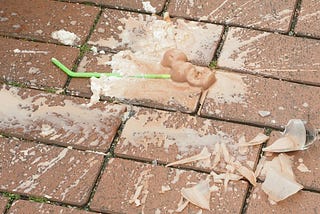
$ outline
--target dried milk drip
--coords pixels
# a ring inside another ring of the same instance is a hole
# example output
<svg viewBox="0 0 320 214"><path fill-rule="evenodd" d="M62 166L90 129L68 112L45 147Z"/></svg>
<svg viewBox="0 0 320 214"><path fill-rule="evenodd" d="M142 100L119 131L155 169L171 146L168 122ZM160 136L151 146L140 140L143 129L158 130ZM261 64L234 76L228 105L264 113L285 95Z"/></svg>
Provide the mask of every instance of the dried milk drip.
<svg viewBox="0 0 320 214"><path fill-rule="evenodd" d="M181 82L188 82L191 86L200 87L204 90L210 87L216 80L215 76L215 72L214 72L208 68L203 68L199 69L195 66L189 62L187 62L187 56L181 51L177 49L170 49L166 51L161 62L162 66L170 68L170 73L172 81Z"/></svg>

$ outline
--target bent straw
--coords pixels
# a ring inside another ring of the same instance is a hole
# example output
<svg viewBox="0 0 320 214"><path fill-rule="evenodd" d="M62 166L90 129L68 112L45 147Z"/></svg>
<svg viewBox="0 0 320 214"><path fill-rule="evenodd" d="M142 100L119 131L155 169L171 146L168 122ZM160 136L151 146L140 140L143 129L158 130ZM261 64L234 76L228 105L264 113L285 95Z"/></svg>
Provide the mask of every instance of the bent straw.
<svg viewBox="0 0 320 214"><path fill-rule="evenodd" d="M82 78L88 78L95 77L99 78L103 75L109 77L117 77L121 78L124 77L137 78L156 79L169 79L171 78L170 74L141 74L129 76L124 76L120 74L114 73L107 73L87 72L75 72L69 69L63 64L58 60L56 58L52 58L51 61L51 62L63 71L69 76L71 77Z"/></svg>

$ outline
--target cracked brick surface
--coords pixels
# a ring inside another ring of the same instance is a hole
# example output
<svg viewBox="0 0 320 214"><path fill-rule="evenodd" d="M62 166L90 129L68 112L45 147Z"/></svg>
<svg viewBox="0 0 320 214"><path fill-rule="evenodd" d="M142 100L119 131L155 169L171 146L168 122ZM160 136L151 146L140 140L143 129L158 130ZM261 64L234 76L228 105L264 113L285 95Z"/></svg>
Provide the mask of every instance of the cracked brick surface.
<svg viewBox="0 0 320 214"><path fill-rule="evenodd" d="M89 208L99 212L130 213L172 213L178 208L178 204L181 197L180 192L181 188L186 187L192 187L201 180L205 180L209 175L191 171L187 171L159 166L155 166L122 159L110 159L105 170ZM233 213L239 213L241 209L241 204L245 198L246 190L248 185L245 181L230 182L226 192L220 184L215 184L217 187L217 191L211 193L210 202L210 211L202 209L202 213L224 213L228 212ZM180 213L195 213L199 211L199 208L190 204ZM140 185L142 188L141 193L138 195L141 205L136 206L135 202L131 201L139 188ZM163 187L169 188L161 194Z"/></svg>
<svg viewBox="0 0 320 214"><path fill-rule="evenodd" d="M1 100L10 100L0 107L1 111L0 131L10 135L55 144L74 147L82 149L89 149L101 151L106 151L108 150L121 122L121 117L125 110L125 107L120 105L98 104L94 107L85 106L86 102L82 99L47 93L29 89L7 88L4 85L0 91Z"/></svg>
<svg viewBox="0 0 320 214"><path fill-rule="evenodd" d="M0 14L1 18L0 25L0 34L13 36L23 38L54 42L62 42L55 39L53 39L51 34L55 31L63 29L66 31L76 34L80 41L75 41L74 45L80 45L84 42L99 11L99 8L90 6L75 4L70 4L63 2L44 0L31 0L27 1L21 0L15 1L0 1Z"/></svg>
<svg viewBox="0 0 320 214"><path fill-rule="evenodd" d="M69 149L39 144L30 142L0 138L0 149L2 157L2 167L0 173L0 187L1 191L12 192L19 194L24 194L30 196L41 197L45 197L51 200L80 206L85 204L88 200L95 181L99 173L101 165L103 160L103 156Z"/></svg>
<svg viewBox="0 0 320 214"><path fill-rule="evenodd" d="M6 208L7 202L8 204L8 199L4 197L0 196L0 213L4 213Z"/></svg>
<svg viewBox="0 0 320 214"><path fill-rule="evenodd" d="M34 213L43 214L50 213L69 214L89 214L93 212L90 212L86 211L75 208L64 207L60 206L43 203L40 203L28 201L18 200L13 203L8 212L8 214L14 214L25 213L26 210L28 210L28 213Z"/></svg>
<svg viewBox="0 0 320 214"><path fill-rule="evenodd" d="M282 201L275 205L271 205L267 198L266 194L258 187L254 192L254 193L250 195L248 202L246 213L250 214L259 213L267 214L268 213L319 213L320 209L320 206L318 202L320 199L320 194L306 191L301 191L283 201Z"/></svg>
<svg viewBox="0 0 320 214"><path fill-rule="evenodd" d="M0 45L2 48L0 51L1 56L0 61L0 78L8 82L14 82L23 84L35 88L63 88L67 80L67 75L65 74L51 63L51 58L56 57L57 58L68 67L72 67L77 58L79 51L78 49L69 47L59 46L52 44L39 43L6 38L0 38Z"/></svg>
<svg viewBox="0 0 320 214"><path fill-rule="evenodd" d="M215 2L203 1L179 0L170 1L168 10L171 15L202 20L234 25L238 25L263 29L287 32L290 26L290 22L294 12L295 2L294 0L284 1L278 1L274 0L266 2L247 0L233 1L223 0L213 1Z"/></svg>
<svg viewBox="0 0 320 214"><path fill-rule="evenodd" d="M320 38L320 25L318 24L320 19L320 2L316 0L304 0L306 1L302 1L301 10L299 14L297 24L295 28L295 32L299 34L317 37Z"/></svg>
<svg viewBox="0 0 320 214"><path fill-rule="evenodd" d="M271 79L254 76L221 71L217 71L217 81L209 90L202 107L201 112L202 116L219 118L263 125L279 127L287 124L288 120L295 118L300 118L304 120L309 121L317 127L320 125L318 118L320 105L319 101L315 98L315 94L320 93L319 87L310 86ZM266 111L270 115L262 116L260 115L261 111Z"/></svg>
<svg viewBox="0 0 320 214"><path fill-rule="evenodd" d="M225 41L219 58L218 59L218 67L256 74L260 74L276 78L290 80L294 81L319 85L320 74L319 71L320 66L319 62L320 52L320 42L316 40L312 40L304 38L291 37L283 35L246 29L236 28L230 28Z"/></svg>
<svg viewBox="0 0 320 214"><path fill-rule="evenodd" d="M194 117L179 113L174 113L152 110L141 109L135 115L127 121L123 130L119 141L115 149L115 153L119 156L151 161L155 160L164 163L168 163L200 153L205 146L209 152L213 152L216 143L221 143L225 144L230 154L245 165L249 165L253 168L258 158L259 146L251 148L249 154L240 154L236 145L240 137L244 135L248 141L263 131L262 129L223 122ZM207 162L194 162L186 166L210 172L212 164ZM222 160L217 169L224 171L225 164ZM214 158L214 155L211 155L211 162Z"/></svg>
<svg viewBox="0 0 320 214"><path fill-rule="evenodd" d="M77 2L90 2L101 5L105 5L110 7L123 9L141 11L151 13L155 10L157 14L158 13L162 11L166 1L164 0L152 0L148 1L138 0L72 0L70 1Z"/></svg>

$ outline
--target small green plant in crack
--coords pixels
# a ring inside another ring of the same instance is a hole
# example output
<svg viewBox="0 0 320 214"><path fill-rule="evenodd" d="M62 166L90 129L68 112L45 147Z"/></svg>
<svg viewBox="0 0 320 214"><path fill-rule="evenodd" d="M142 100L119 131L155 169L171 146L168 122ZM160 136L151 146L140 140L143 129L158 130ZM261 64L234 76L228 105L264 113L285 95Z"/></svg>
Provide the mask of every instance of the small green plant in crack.
<svg viewBox="0 0 320 214"><path fill-rule="evenodd" d="M270 135L272 131L272 129L270 128L265 128L265 130L264 131L267 136L271 136Z"/></svg>
<svg viewBox="0 0 320 214"><path fill-rule="evenodd" d="M8 82L7 83L7 84L14 87L24 88L27 86L25 84L16 82L10 82L12 81Z"/></svg>
<svg viewBox="0 0 320 214"><path fill-rule="evenodd" d="M41 203L48 203L48 199L42 197L38 197L30 196L29 199L31 201Z"/></svg>
<svg viewBox="0 0 320 214"><path fill-rule="evenodd" d="M11 207L12 203L16 200L18 200L22 197L20 195L12 193L5 192L1 195L8 198L9 198L9 200L6 206L6 210L7 210Z"/></svg>
<svg viewBox="0 0 320 214"><path fill-rule="evenodd" d="M56 93L56 89L52 88L46 87L44 89L45 92L50 93Z"/></svg>
<svg viewBox="0 0 320 214"><path fill-rule="evenodd" d="M213 69L217 68L217 62L218 61L214 60L210 62L209 67L209 68Z"/></svg>
<svg viewBox="0 0 320 214"><path fill-rule="evenodd" d="M86 43L81 46L80 47L80 55L82 56L86 53L90 51L91 47L90 49L90 46Z"/></svg>
<svg viewBox="0 0 320 214"><path fill-rule="evenodd" d="M10 200L11 202L15 200L19 200L21 198L20 195L12 193L10 193L6 192L2 194L3 196L9 198L9 202Z"/></svg>

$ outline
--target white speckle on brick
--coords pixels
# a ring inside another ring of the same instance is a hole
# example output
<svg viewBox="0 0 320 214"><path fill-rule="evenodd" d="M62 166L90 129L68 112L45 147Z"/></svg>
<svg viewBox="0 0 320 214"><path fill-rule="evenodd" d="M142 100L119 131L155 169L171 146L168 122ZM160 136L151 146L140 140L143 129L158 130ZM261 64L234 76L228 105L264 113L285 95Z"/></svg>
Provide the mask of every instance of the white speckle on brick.
<svg viewBox="0 0 320 214"><path fill-rule="evenodd" d="M40 72L39 68L31 67L28 71L29 74L36 74L40 73Z"/></svg>
<svg viewBox="0 0 320 214"><path fill-rule="evenodd" d="M266 111L262 110L257 112L259 113L258 114L262 117L266 117L271 115L270 111Z"/></svg>
<svg viewBox="0 0 320 214"><path fill-rule="evenodd" d="M21 27L21 25L17 24L16 24L12 26L14 29L17 29Z"/></svg>
<svg viewBox="0 0 320 214"><path fill-rule="evenodd" d="M0 17L0 22L4 22L9 20L8 19L7 17Z"/></svg>
<svg viewBox="0 0 320 214"><path fill-rule="evenodd" d="M99 28L96 30L100 33L104 33L105 31L105 29L103 28Z"/></svg>

